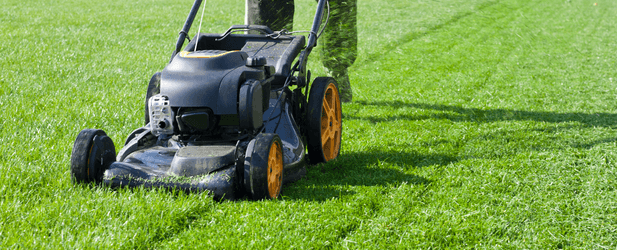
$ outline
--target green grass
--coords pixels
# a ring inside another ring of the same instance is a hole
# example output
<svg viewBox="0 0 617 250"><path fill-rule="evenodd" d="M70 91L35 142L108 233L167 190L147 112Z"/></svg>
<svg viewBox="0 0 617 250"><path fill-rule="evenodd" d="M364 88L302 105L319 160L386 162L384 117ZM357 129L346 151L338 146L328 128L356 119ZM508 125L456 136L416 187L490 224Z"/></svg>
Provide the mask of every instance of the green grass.
<svg viewBox="0 0 617 250"><path fill-rule="evenodd" d="M0 193L0 248L19 249L61 248L156 249L200 248L410 248L613 249L617 247L617 136L616 125L617 41L617 4L613 1L554 0L538 1L521 0L359 1L359 56L349 75L354 89L354 103L344 104L344 128L342 152L339 160L310 168L305 178L283 188L283 198L275 201L216 202L202 194L185 194L146 189L120 190L71 184L69 173L70 152L77 133L84 128L103 128L119 147L129 132L141 125L146 84L152 74L165 66L192 1L172 1L10 1L0 3ZM243 21L244 1L209 1L203 31L216 33ZM307 29L310 17L314 12L314 1L299 1L296 29ZM314 76L325 74L316 52L311 61Z"/></svg>

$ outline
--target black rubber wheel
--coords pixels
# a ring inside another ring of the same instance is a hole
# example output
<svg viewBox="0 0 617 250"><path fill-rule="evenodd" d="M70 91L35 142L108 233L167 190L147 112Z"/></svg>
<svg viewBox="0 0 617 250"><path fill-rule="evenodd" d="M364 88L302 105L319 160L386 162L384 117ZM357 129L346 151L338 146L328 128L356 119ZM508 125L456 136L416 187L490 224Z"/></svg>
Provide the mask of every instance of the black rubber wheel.
<svg viewBox="0 0 617 250"><path fill-rule="evenodd" d="M275 199L279 197L282 189L283 179L283 165L282 142L277 134L264 133L256 136L248 145L244 165L244 187L247 194L254 200L271 199Z"/></svg>
<svg viewBox="0 0 617 250"><path fill-rule="evenodd" d="M330 161L338 157L340 151L342 127L342 112L339 92L334 79L325 77L318 77L313 82L310 91L308 105L307 116L308 126L306 130L307 136L308 154L311 164L316 164Z"/></svg>
<svg viewBox="0 0 617 250"><path fill-rule="evenodd" d="M95 129L84 129L78 134L73 147L71 158L71 177L74 183L78 183L101 182L104 171L115 161L116 156L115 147L113 141L108 137L104 131Z"/></svg>
<svg viewBox="0 0 617 250"><path fill-rule="evenodd" d="M149 107L148 102L150 98L151 97L160 93L160 88L161 72L156 72L152 77L148 85L148 87L145 100L145 110L144 115L145 113L144 121L145 121L144 125L146 125L150 122L149 113Z"/></svg>

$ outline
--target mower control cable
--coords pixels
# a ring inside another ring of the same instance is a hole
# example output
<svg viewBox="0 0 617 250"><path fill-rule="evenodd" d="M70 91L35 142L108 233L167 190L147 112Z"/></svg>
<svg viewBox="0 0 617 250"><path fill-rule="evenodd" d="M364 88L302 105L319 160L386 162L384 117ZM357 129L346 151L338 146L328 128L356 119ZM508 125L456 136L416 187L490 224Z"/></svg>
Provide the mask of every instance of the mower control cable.
<svg viewBox="0 0 617 250"><path fill-rule="evenodd" d="M204 14L206 6L207 0L205 3L204 1L203 7L199 24L198 31L197 33L195 46L194 51L195 53L197 50L197 49L199 42L199 35L201 31L201 28ZM190 43L190 40L189 41Z"/></svg>
<svg viewBox="0 0 617 250"><path fill-rule="evenodd" d="M265 35L268 37L274 39L278 39L280 36L285 35L289 35L297 33L310 33L314 35L318 35L311 31L297 31L289 32L288 30L284 29L283 29L279 31L276 31L271 34Z"/></svg>

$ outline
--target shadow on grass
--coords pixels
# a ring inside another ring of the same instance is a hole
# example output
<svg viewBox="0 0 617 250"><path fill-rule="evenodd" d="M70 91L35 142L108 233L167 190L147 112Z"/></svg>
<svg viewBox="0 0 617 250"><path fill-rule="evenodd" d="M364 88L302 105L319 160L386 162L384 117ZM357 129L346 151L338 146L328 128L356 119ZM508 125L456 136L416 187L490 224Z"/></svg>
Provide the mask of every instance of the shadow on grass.
<svg viewBox="0 0 617 250"><path fill-rule="evenodd" d="M455 157L441 154L425 155L406 152L389 152L377 150L368 150L364 152L347 152L343 154L335 161L310 167L306 176L300 181L284 187L284 195L289 199L301 199L315 201L321 201L356 194L348 187L369 186L396 186L404 183L414 185L429 185L432 181L424 177L408 173L413 169L431 166L441 167L457 161Z"/></svg>
<svg viewBox="0 0 617 250"><path fill-rule="evenodd" d="M605 139L600 139L593 141L589 143L585 143L572 145L574 147L582 149L590 149L596 146L597 145L617 142L617 138L603 138Z"/></svg>
<svg viewBox="0 0 617 250"><path fill-rule="evenodd" d="M483 123L503 121L534 121L555 123L570 122L577 122L588 127L615 127L617 119L617 114L607 113L592 113L594 114L576 112L572 113L565 113L534 111L513 110L503 109L491 109L487 110L475 108L464 108L455 106L436 104L412 103L408 103L400 101L360 101L356 103L363 105L382 106L397 108L414 108L428 110L443 111L438 113L414 115L400 115L388 117L362 117L351 114L346 114L345 119L356 119L367 120L375 123L382 122L388 122L400 120L448 119L454 122L474 122Z"/></svg>

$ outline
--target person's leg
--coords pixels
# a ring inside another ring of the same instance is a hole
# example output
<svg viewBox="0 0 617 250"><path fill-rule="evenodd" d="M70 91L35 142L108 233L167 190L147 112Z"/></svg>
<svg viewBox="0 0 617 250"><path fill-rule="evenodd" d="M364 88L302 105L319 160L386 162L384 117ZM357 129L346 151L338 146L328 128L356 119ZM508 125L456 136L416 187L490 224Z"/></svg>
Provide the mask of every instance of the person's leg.
<svg viewBox="0 0 617 250"><path fill-rule="evenodd" d="M252 24L265 25L269 27L274 31L285 29L292 31L293 27L294 5L294 0L246 0L246 5L245 24Z"/></svg>
<svg viewBox="0 0 617 250"><path fill-rule="evenodd" d="M352 89L347 72L347 68L353 64L357 56L357 30L356 26L357 22L357 0L330 0L330 17L326 29L324 33L318 42L322 48L322 57L324 66L328 69L337 82L341 97L341 101L346 102L352 101Z"/></svg>

